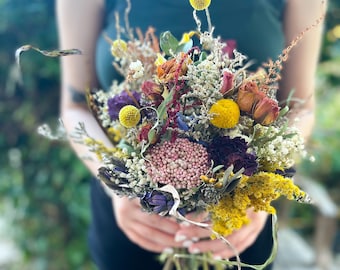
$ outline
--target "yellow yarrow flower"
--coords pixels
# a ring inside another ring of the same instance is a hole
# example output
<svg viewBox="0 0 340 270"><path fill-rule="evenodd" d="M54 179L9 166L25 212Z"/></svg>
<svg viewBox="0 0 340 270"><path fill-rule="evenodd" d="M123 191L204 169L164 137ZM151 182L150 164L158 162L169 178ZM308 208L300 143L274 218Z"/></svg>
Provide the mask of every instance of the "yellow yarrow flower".
<svg viewBox="0 0 340 270"><path fill-rule="evenodd" d="M83 140L84 144L90 148L91 150L91 152L95 153L98 159L98 160L102 161L105 156L114 156L118 158L121 158L126 156L120 148L114 147L106 147L102 141L96 140L90 137L85 137Z"/></svg>
<svg viewBox="0 0 340 270"><path fill-rule="evenodd" d="M236 125L239 121L240 115L240 111L239 107L236 102L231 99L221 99L211 106L209 113L212 117L210 121L213 125L219 128L232 128L236 126Z"/></svg>
<svg viewBox="0 0 340 270"><path fill-rule="evenodd" d="M131 128L136 126L140 120L141 119L141 115L139 109L132 105L126 105L120 110L119 115L119 120L122 125L127 128Z"/></svg>
<svg viewBox="0 0 340 270"><path fill-rule="evenodd" d="M127 51L127 43L124 41L120 39L116 39L118 40L113 41L111 45L111 54L115 57L119 58L123 56Z"/></svg>
<svg viewBox="0 0 340 270"><path fill-rule="evenodd" d="M249 223L249 219L247 218L246 211L250 203L248 198L244 196L244 200L242 204L235 203L233 197L229 194L228 194L222 198L218 203L219 204L210 205L207 210L211 213L212 227L213 230L221 235L226 236L230 234L234 231L240 228L245 224Z"/></svg>
<svg viewBox="0 0 340 270"><path fill-rule="evenodd" d="M122 138L123 136L122 131L117 128L111 127L107 129L108 135L110 138L114 143L118 143Z"/></svg>
<svg viewBox="0 0 340 270"><path fill-rule="evenodd" d="M190 3L192 7L196 10L203 10L209 7L211 2L211 0L189 0Z"/></svg>
<svg viewBox="0 0 340 270"><path fill-rule="evenodd" d="M287 199L292 200L305 201L308 197L305 192L299 189L291 179L278 174L265 172L261 172L251 176L242 176L240 183L237 185L232 194L227 194L216 204L209 206L207 210L210 212L214 231L222 235L227 235L240 228L249 222L247 215L247 209L252 208L256 211L265 211L271 214L276 214L276 209L270 204L281 196L285 196Z"/></svg>

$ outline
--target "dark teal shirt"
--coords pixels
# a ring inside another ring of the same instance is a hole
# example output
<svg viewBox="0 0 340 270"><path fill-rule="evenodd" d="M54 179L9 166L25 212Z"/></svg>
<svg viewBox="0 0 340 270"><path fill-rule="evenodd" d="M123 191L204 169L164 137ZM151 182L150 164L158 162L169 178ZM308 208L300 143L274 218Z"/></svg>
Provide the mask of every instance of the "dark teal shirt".
<svg viewBox="0 0 340 270"><path fill-rule="evenodd" d="M283 49L284 43L284 37L282 23L282 19L285 5L285 0L212 0L209 8L212 24L215 28L214 32L215 36L220 36L223 40L231 39L235 40L237 45L237 49L248 57L249 60L254 60L256 64L252 67L255 68L269 59L276 59ZM144 33L149 26L153 26L156 30L157 35L164 31L168 30L180 40L183 33L197 28L192 15L192 8L189 3L189 0L131 0L132 8L129 16L130 26L133 28L140 27ZM118 77L112 65L113 58L110 53L110 47L101 34L98 41L96 61L97 74L102 88L107 89L111 84L113 79ZM116 39L116 31L114 11L117 11L120 15L120 23L124 24L124 14L126 6L126 0L106 0L106 15L103 33L105 33L112 39ZM207 30L206 20L204 11L197 12L202 22L202 30Z"/></svg>

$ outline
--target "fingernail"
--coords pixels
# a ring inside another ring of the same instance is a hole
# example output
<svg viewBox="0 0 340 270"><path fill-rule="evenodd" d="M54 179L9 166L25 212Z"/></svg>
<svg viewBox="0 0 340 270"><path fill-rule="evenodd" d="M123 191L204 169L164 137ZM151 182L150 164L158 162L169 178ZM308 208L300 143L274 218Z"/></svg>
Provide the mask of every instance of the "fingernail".
<svg viewBox="0 0 340 270"><path fill-rule="evenodd" d="M222 260L222 257L217 255L213 257L215 260Z"/></svg>
<svg viewBox="0 0 340 270"><path fill-rule="evenodd" d="M163 253L168 254L173 254L174 252L173 248L169 247L167 249L166 247L163 251Z"/></svg>
<svg viewBox="0 0 340 270"><path fill-rule="evenodd" d="M182 246L185 247L189 247L193 242L189 240L187 240L183 242Z"/></svg>
<svg viewBox="0 0 340 270"><path fill-rule="evenodd" d="M199 252L201 251L197 248L195 248L191 250L190 253L195 254L201 253Z"/></svg>
<svg viewBox="0 0 340 270"><path fill-rule="evenodd" d="M189 227L190 225L190 223L186 221L183 221L180 225L184 227Z"/></svg>
<svg viewBox="0 0 340 270"><path fill-rule="evenodd" d="M197 237L193 237L191 240L194 242L198 242L199 240L199 238Z"/></svg>
<svg viewBox="0 0 340 270"><path fill-rule="evenodd" d="M175 238L175 242L181 242L187 239L188 238L184 235L176 235Z"/></svg>

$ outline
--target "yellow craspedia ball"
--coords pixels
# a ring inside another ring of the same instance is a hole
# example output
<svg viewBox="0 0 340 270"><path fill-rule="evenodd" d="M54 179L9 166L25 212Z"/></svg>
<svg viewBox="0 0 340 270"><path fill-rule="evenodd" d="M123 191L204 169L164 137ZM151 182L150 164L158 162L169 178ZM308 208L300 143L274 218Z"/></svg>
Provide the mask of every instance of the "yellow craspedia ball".
<svg viewBox="0 0 340 270"><path fill-rule="evenodd" d="M209 113L212 117L210 121L212 125L213 125L219 128L232 128L236 126L236 125L239 121L240 115L240 111L239 107L236 102L231 99L221 99L211 106Z"/></svg>
<svg viewBox="0 0 340 270"><path fill-rule="evenodd" d="M211 2L211 0L189 0L190 3L192 7L196 10L203 10L209 7Z"/></svg>
<svg viewBox="0 0 340 270"><path fill-rule="evenodd" d="M111 54L115 57L119 58L123 56L126 51L127 53L127 43L124 41L120 39L116 39L118 40L114 40L111 45Z"/></svg>
<svg viewBox="0 0 340 270"><path fill-rule="evenodd" d="M121 124L122 125L127 128L131 128L136 126L139 122L141 118L141 115L139 109L132 105L125 105L119 112L119 120Z"/></svg>

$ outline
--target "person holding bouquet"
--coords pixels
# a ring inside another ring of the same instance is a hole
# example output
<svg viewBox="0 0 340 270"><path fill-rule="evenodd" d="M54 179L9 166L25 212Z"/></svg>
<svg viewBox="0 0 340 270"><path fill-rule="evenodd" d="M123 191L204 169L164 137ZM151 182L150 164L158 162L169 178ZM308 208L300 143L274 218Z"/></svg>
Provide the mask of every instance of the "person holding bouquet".
<svg viewBox="0 0 340 270"><path fill-rule="evenodd" d="M139 200L131 200L112 195L97 179L91 180L92 220L89 235L89 246L95 262L99 269L161 269L161 265L155 259L156 254L172 248L186 247L192 253L211 251L215 258L228 259L235 256L235 252L221 241L209 239L210 232L193 225L180 224L174 218L167 218L141 211ZM82 55L69 56L61 58L61 117L67 130L71 132L79 122L85 123L89 134L110 147L111 143L88 108L85 96L87 89L109 89L114 79L119 79L119 75L112 66L112 58L107 37L115 39L117 34L117 17L124 20L127 4L126 0L56 0L57 22L61 49L76 48L82 51ZM214 34L220 36L231 48L235 48L255 63L249 68L254 71L270 59L275 60L287 46L307 28L313 25L322 12L322 0L212 0L209 10L214 28ZM277 94L278 100L284 104L294 88L293 100L302 100L304 103L298 103L291 117L300 119L296 124L307 141L313 127L315 100L315 77L322 37L322 23L311 28L290 52L288 60L284 62ZM146 1L131 1L129 20L131 29L139 28L144 34L151 25L158 35L163 32L169 30L179 39L183 33L196 28L190 3L186 0L158 1L144 0ZM226 237L240 255L242 261L252 264L262 264L270 254L272 246L272 236L271 221L266 212L256 212L249 208L248 215L251 222ZM83 161L95 178L102 164L94 157ZM72 146L80 158L89 153L85 146L70 142ZM203 23L202 28L209 27Z"/></svg>

